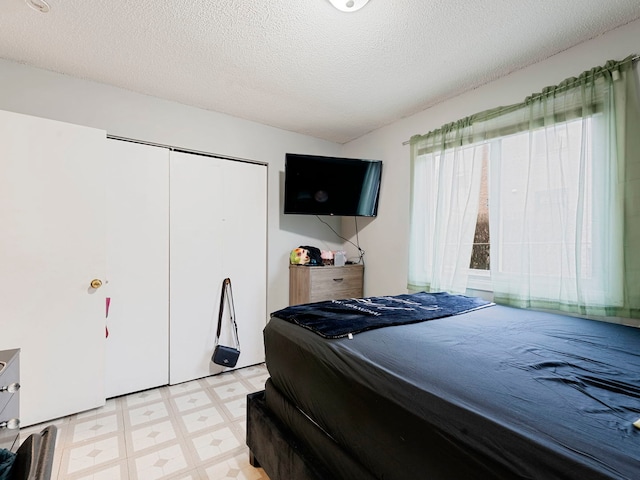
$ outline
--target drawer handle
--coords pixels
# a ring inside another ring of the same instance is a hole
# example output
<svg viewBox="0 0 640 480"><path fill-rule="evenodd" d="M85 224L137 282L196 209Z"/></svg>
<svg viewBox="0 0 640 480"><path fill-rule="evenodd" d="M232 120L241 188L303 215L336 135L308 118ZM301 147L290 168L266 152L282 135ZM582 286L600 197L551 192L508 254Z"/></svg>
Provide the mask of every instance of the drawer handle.
<svg viewBox="0 0 640 480"><path fill-rule="evenodd" d="M3 392L14 393L19 390L21 386L18 382L15 382L8 385L2 386L0 386L0 392Z"/></svg>
<svg viewBox="0 0 640 480"><path fill-rule="evenodd" d="M20 420L16 418L12 418L12 419L6 421L0 422L0 430L3 429L9 429L11 430L18 429L20 425Z"/></svg>
<svg viewBox="0 0 640 480"><path fill-rule="evenodd" d="M343 278L334 278L333 281L336 282L342 282L343 280Z"/></svg>

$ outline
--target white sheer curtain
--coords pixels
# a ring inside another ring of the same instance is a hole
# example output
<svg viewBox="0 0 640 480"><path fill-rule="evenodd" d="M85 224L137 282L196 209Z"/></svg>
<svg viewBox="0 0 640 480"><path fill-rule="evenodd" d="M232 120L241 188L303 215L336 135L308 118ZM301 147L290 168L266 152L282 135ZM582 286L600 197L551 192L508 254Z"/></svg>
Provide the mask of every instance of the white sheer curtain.
<svg viewBox="0 0 640 480"><path fill-rule="evenodd" d="M481 159L485 153L489 156L490 253L491 281L495 302L525 307L541 307L587 314L640 317L640 256L636 253L640 242L640 113L634 60L630 57L620 62L609 62L527 98L523 103L480 113L411 140L412 177L409 288L464 292L476 220Z"/></svg>
<svg viewBox="0 0 640 480"><path fill-rule="evenodd" d="M478 207L482 164L485 149L481 146L461 146L443 151L437 150L422 154L417 153L417 148L414 144L412 158L412 190L409 283L410 290L445 291L463 294L466 289ZM447 136L460 136L464 131L464 126L433 140L440 143Z"/></svg>
<svg viewBox="0 0 640 480"><path fill-rule="evenodd" d="M626 134L639 135L626 122L628 106L637 111L637 102L632 98L629 106L626 94L627 82L634 82L630 61L625 64L610 65L585 72L577 79L570 79L531 98L512 115L530 123L528 131L501 138L499 155L492 158L490 217L492 237L491 248L491 275L495 301L526 307L540 307L594 315L607 315L625 306L625 223L625 214L626 168L634 163L633 157L625 158Z"/></svg>
<svg viewBox="0 0 640 480"><path fill-rule="evenodd" d="M490 215L492 237L491 248L491 277L496 301L521 306L534 306L602 314L598 307L623 306L623 199L617 187L620 176L615 158L616 150L608 138L606 113L602 112L501 139L499 152L492 156L491 172Z"/></svg>

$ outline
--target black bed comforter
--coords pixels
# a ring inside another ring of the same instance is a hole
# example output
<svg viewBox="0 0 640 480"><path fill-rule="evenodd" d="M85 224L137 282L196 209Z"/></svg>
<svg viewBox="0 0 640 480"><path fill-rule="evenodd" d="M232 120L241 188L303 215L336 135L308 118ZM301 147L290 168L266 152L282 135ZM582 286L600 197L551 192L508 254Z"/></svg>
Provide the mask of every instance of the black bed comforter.
<svg viewBox="0 0 640 480"><path fill-rule="evenodd" d="M363 332L353 337L329 340L274 316L264 330L267 366L275 387L380 479L435 478L640 479L640 431L632 423L640 418L640 329L571 317L496 306L457 316L408 325Z"/></svg>

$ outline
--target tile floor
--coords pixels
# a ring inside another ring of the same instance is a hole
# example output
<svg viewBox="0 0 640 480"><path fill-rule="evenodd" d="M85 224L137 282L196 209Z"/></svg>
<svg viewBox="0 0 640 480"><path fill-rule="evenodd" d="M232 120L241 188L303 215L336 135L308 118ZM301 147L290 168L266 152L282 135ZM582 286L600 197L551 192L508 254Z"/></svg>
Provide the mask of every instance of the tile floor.
<svg viewBox="0 0 640 480"><path fill-rule="evenodd" d="M167 386L107 400L104 407L21 429L21 440L50 424L55 424L58 430L52 476L52 480L202 480L208 479L269 480L263 470L253 468L249 463L248 449L245 444L246 428L246 394L263 389L268 373L263 364L172 386Z"/></svg>

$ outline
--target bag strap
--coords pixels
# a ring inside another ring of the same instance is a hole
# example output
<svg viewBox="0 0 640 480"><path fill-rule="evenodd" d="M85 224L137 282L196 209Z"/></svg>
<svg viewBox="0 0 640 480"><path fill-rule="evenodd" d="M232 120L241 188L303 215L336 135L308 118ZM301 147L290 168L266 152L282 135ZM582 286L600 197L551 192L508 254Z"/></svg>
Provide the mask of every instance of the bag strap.
<svg viewBox="0 0 640 480"><path fill-rule="evenodd" d="M233 327L233 332L236 348L240 351L240 345L235 317L235 309L230 278L224 278L220 299L220 304L216 337L216 345L218 343L221 332L225 301L229 307L230 317Z"/></svg>

